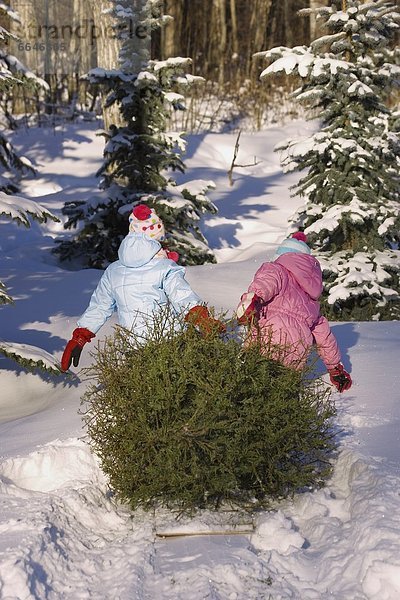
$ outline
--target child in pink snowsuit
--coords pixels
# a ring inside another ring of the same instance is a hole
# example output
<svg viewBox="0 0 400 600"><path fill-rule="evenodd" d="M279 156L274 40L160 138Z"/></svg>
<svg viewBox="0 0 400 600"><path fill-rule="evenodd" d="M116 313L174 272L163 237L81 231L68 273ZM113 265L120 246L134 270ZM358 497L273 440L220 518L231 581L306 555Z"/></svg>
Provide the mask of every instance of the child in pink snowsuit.
<svg viewBox="0 0 400 600"><path fill-rule="evenodd" d="M319 263L312 255L304 233L298 232L283 242L278 248L272 262L265 262L257 271L247 293L242 295L236 314L240 324L248 324L250 328L250 339L260 339L266 351L287 366L302 369L314 344L330 375L331 382L341 392L350 388L352 381L341 363L341 354L336 340L325 317L321 316L318 299L323 289L321 268Z"/></svg>

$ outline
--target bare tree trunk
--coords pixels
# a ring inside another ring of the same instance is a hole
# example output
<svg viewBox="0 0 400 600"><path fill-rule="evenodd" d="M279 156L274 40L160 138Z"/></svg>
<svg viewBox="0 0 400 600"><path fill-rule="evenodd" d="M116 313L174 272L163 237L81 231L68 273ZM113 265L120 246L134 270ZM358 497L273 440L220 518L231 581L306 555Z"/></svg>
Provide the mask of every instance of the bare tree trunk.
<svg viewBox="0 0 400 600"><path fill-rule="evenodd" d="M92 25L92 37L96 41L97 61L97 66L107 69L118 68L119 58L120 43L118 39L112 35L114 20L109 14L103 11L111 8L114 4L108 0L88 0L92 13L93 18ZM104 127L107 131L111 124L118 125L122 123L120 112L115 104L111 107L103 110Z"/></svg>
<svg viewBox="0 0 400 600"><path fill-rule="evenodd" d="M310 18L310 42L316 39L322 35L322 31L318 24L314 13L311 13ZM314 10L323 6L327 6L329 2L326 0L310 0L310 8ZM346 0L342 0L343 3Z"/></svg>
<svg viewBox="0 0 400 600"><path fill-rule="evenodd" d="M111 34L114 21L110 15L104 11L111 8L114 4L109 0L88 0L92 9L93 21L93 36L95 37L97 53L97 66L107 69L117 68L118 64L119 51L120 47L120 42L115 36Z"/></svg>
<svg viewBox="0 0 400 600"><path fill-rule="evenodd" d="M309 20L304 19L299 16L298 12L305 4L304 0L272 0L267 27L267 48L283 45L288 46L294 46L309 43Z"/></svg>
<svg viewBox="0 0 400 600"><path fill-rule="evenodd" d="M246 69L247 75L248 77L251 73L251 78L258 81L259 69L252 57L254 53L264 50L271 47L271 41L268 34L268 25L270 18L273 0L255 0L254 3L247 29L247 34L249 47L248 54L249 57Z"/></svg>
<svg viewBox="0 0 400 600"><path fill-rule="evenodd" d="M238 55L239 50L238 28L237 17L236 0L230 0L230 10L231 24L232 46L232 51L234 55Z"/></svg>
<svg viewBox="0 0 400 600"><path fill-rule="evenodd" d="M185 0L165 0L164 14L172 16L174 20L167 24L161 31L161 51L163 59L185 53L181 49L182 29L184 5Z"/></svg>
<svg viewBox="0 0 400 600"><path fill-rule="evenodd" d="M226 58L227 36L226 7L226 0L213 0L211 18L211 22L209 46L209 62L212 63L218 64L218 79L221 84L225 82L225 64Z"/></svg>
<svg viewBox="0 0 400 600"><path fill-rule="evenodd" d="M88 14L87 2L84 4L82 0L73 0L73 8L72 23L74 30L78 27L85 28L85 34L78 37L76 36L72 38L71 50L72 60L74 61L73 72L82 75L88 72L92 66L94 66L93 56L95 47L92 37L92 27L93 21L90 9Z"/></svg>

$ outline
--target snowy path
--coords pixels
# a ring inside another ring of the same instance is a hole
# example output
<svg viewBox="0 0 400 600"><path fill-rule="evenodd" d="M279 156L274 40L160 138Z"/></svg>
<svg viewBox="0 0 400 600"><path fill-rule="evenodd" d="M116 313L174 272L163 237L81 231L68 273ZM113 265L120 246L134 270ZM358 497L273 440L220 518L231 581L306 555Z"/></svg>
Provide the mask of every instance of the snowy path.
<svg viewBox="0 0 400 600"><path fill-rule="evenodd" d="M7 552L0 555L0 598L80 599L86 598L109 599L109 588L118 582L119 598L141 598L147 570L152 571L150 557L153 550L151 522L136 516L135 528L129 511L117 507L108 496L101 473L83 442L72 439L49 445L25 458L6 461L1 467L1 500L6 509L2 514L0 531L6 531L9 538L2 541L7 545Z"/></svg>
<svg viewBox="0 0 400 600"><path fill-rule="evenodd" d="M4 600L62 600L79 599L108 600L113 588L113 597L122 600L259 600L263 599L352 600L397 600L400 587L400 541L398 530L400 519L399 445L386 444L384 431L393 432L399 413L396 345L400 331L400 323L339 324L337 334L348 353L356 377L352 393L338 397L338 425L344 429L341 438L341 450L332 480L325 489L297 496L295 500L282 503L275 512L264 512L257 515L255 534L238 536L209 536L169 539L155 538L155 516L139 511L132 515L127 509L116 505L109 493L102 474L84 442L75 437L49 442L30 453L6 458L0 465L0 501L2 508L0 519L0 597ZM12 446L10 438L24 431L24 423L30 423L30 436L34 437L52 406L43 410L41 420L24 419L0 425L2 444ZM386 344L385 363L376 368L384 339ZM62 412L67 421L77 407L73 403ZM208 522L206 512L197 518Z"/></svg>
<svg viewBox="0 0 400 600"><path fill-rule="evenodd" d="M323 490L298 496L294 502L287 501L275 512L263 512L257 516L255 534L232 536L205 536L169 539L155 538L155 516L138 511L133 515L125 508L117 506L109 495L102 475L85 445L76 438L48 445L24 458L9 459L1 465L0 501L2 506L0 525L1 546L8 549L0 554L0 597L4 600L44 599L49 600L84 599L109 600L113 588L113 598L123 600L171 600L202 599L227 600L296 599L319 600L351 598L358 599L395 600L400 578L398 524L400 516L399 496L400 490L399 479L382 474L349 449L341 453L332 482ZM207 512L196 518L207 522Z"/></svg>
<svg viewBox="0 0 400 600"><path fill-rule="evenodd" d="M400 371L398 366L400 322L337 323L332 326L343 352L344 366L351 368L354 384L349 392L337 398L341 450L332 480L325 489L300 495L279 505L276 511L259 513L253 535L214 537L208 536L163 540L155 537L155 517L117 506L96 463L84 442L78 403L86 385L78 378L69 382L40 379L17 368L6 359L0 360L0 600L396 600L400 599ZM290 198L291 177L281 175L273 145L287 135L310 125L297 124L241 137L241 163L251 163L255 153L261 161L257 167L236 170L234 186L228 186L226 173L232 159L234 135L193 136L189 150L190 177L216 180L215 200L221 213L206 220L207 235L218 253L219 264L188 268L188 280L206 302L229 311L233 309L261 261L267 259L286 227L287 219L298 202ZM39 345L59 357L78 315L83 311L100 273L92 270L70 272L60 268L49 252L54 237L62 232L61 225L50 224L15 235L14 225L2 226L0 269L17 300L14 307L3 307L2 338ZM101 161L101 143L95 136L93 124L83 133L78 125L59 135L45 129L22 135L21 144L40 165L41 179L26 182L26 192L57 211L67 199L88 199L96 188L95 172ZM82 355L82 367L90 361L89 353ZM102 330L102 336L110 334L112 323ZM209 515L198 516L208 523Z"/></svg>

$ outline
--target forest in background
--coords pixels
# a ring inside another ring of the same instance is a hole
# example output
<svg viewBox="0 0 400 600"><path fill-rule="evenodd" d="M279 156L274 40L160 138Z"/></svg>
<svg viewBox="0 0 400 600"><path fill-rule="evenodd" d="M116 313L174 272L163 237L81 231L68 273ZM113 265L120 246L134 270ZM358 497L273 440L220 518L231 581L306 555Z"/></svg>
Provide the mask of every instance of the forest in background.
<svg viewBox="0 0 400 600"><path fill-rule="evenodd" d="M193 106L186 116L185 128L192 131L199 127L199 118L193 116L193 110L198 113L199 105L212 104L209 113L218 112L221 107L215 99L229 107L230 102L237 102L236 113L248 112L256 129L261 127L266 105L281 102L283 85L285 89L291 86L284 76L261 86L258 79L263 66L253 56L255 52L282 45L292 46L310 43L318 31L315 17L300 17L297 13L300 8L328 5L330 0L164 0L163 13L172 17L165 27L151 34L151 58L163 59L173 56L191 57L192 73L205 78L205 83L192 91ZM114 21L107 12L113 3L108 0L73 0L61 3L56 0L13 0L9 6L19 14L20 22L12 23L7 15L1 16L1 24L17 35L19 40L10 42L14 54L32 71L45 79L50 88L44 93L40 87L29 92L22 86L13 89L13 95L3 94L1 100L3 111L12 127L13 115L34 115L40 123L48 115L63 113L72 119L78 111L101 111L101 90L85 79L85 74L94 67L115 68L118 64L119 41L111 33ZM207 119L200 119L202 129L213 125L213 116L209 114Z"/></svg>
<svg viewBox="0 0 400 600"><path fill-rule="evenodd" d="M192 64L192 73L204 77L204 84L193 87L186 104L186 114L171 114L171 128L178 126L187 131L218 130L229 121L233 129L237 119L246 119L245 129L258 130L267 123L303 116L299 107L286 100L298 83L282 74L260 83L259 76L264 66L263 61L254 57L255 53L278 46L307 45L322 33L314 15L299 16L298 11L303 8L316 8L331 5L330 0L163 0L163 13L172 17L165 27L151 33L151 57L158 60L174 56L190 57ZM20 17L19 22L12 21L7 14L0 15L0 24L18 36L18 40L9 42L13 54L34 73L45 79L49 90L35 88L29 91L22 86L15 87L12 94L2 93L0 97L0 110L5 117L7 127L15 128L17 115L23 115L28 122L33 120L39 124L60 118L73 119L81 113L102 115L103 91L86 78L87 72L96 67L110 69L118 67L119 40L115 36L110 10L113 4L110 0L71 0L65 3L54 0L13 0L8 4ZM105 113L106 125L118 118L114 113L109 120ZM132 0L132 4L139 4L144 0ZM128 26L134 31L135 23Z"/></svg>

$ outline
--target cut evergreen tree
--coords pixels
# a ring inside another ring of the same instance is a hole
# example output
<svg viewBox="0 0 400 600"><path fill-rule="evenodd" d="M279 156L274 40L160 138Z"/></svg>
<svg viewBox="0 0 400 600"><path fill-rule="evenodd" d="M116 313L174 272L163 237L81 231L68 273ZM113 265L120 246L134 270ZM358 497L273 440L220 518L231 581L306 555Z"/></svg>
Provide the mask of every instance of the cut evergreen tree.
<svg viewBox="0 0 400 600"><path fill-rule="evenodd" d="M98 458L116 496L134 508L163 506L189 512L202 508L218 508L221 504L252 508L270 505L272 500L292 495L307 486L320 487L331 470L330 460L335 446L331 420L334 410L328 387L306 370L300 372L286 367L262 355L258 343L244 350L241 339L221 339L216 330L204 338L194 327L182 325L183 320L166 311L156 316L144 337L118 327L115 334L97 347L92 365L86 371L92 381L82 399L82 411L90 446Z"/></svg>
<svg viewBox="0 0 400 600"><path fill-rule="evenodd" d="M88 78L91 83L102 86L108 92L104 108L119 107L121 123L113 124L103 134L105 138L104 162L98 173L100 180L99 187L107 192L107 199L94 205L81 202L67 202L63 211L69 217L65 228L80 226L80 230L72 241L62 241L56 251L63 260L82 256L89 266L103 268L116 258L119 245L128 230L127 213L136 202L145 202L156 210L166 226L168 248L179 252L181 264L200 264L206 262L215 262L215 258L199 228L199 220L205 212L216 213L216 208L206 195L207 190L214 186L213 182L198 180L179 185L167 174L170 170L184 172L182 153L186 147L182 134L166 131L167 117L170 111L184 109L184 90L201 79L186 72L191 63L189 58L174 57L163 60L150 60L150 33L163 27L170 17L162 14L162 2L158 0L143 0L134 4L129 0L115 0L112 10L117 34L121 41L118 69L109 70L97 68L89 72ZM147 31L147 40L140 42L127 26L128 22L137 25L137 30Z"/></svg>
<svg viewBox="0 0 400 600"><path fill-rule="evenodd" d="M385 0L362 2L358 0L333 0L330 7L315 8L316 18L327 33L311 43L310 47L276 48L259 54L274 62L260 74L262 78L281 71L301 78L301 87L294 92L294 97L310 109L311 116L319 121L318 131L308 138L285 142L276 149L282 151L282 161L286 170L307 171L295 187L297 194L306 198L305 203L292 218L293 228L303 227L321 262L326 278L324 301L325 314L331 318L347 320L396 319L400 316L399 248L400 230L399 174L400 160L399 136L394 130L394 120L386 103L393 88L400 80L400 67L395 64L398 51L392 50L390 44L399 27L400 13L394 4ZM309 15L311 9L303 9L300 14Z"/></svg>

